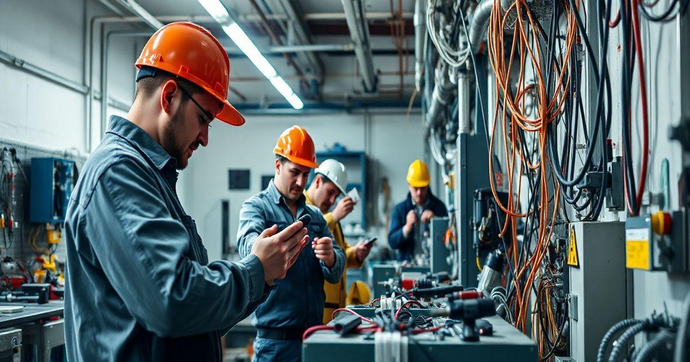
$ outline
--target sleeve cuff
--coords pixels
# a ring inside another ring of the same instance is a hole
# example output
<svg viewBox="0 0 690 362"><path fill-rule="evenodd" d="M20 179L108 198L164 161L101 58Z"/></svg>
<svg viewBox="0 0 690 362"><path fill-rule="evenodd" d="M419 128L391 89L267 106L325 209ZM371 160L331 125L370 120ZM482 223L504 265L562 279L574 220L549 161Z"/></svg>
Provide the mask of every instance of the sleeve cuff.
<svg viewBox="0 0 690 362"><path fill-rule="evenodd" d="M246 257L239 262L246 267L249 275L249 286L250 300L255 301L261 299L264 293L264 289L266 285L264 271L263 266L259 258L255 254L251 254Z"/></svg>

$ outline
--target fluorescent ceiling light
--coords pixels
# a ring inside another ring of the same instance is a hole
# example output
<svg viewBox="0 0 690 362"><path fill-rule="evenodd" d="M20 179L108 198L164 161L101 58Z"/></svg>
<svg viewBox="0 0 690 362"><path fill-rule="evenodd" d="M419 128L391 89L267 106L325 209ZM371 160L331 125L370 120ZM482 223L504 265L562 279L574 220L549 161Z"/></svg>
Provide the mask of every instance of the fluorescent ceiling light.
<svg viewBox="0 0 690 362"><path fill-rule="evenodd" d="M220 0L197 0L211 16L221 25L223 30L257 68L271 83L278 91L291 105L294 109L302 109L304 104L301 100L283 78L278 75L275 69L261 53L255 45L238 24L232 18L229 13Z"/></svg>

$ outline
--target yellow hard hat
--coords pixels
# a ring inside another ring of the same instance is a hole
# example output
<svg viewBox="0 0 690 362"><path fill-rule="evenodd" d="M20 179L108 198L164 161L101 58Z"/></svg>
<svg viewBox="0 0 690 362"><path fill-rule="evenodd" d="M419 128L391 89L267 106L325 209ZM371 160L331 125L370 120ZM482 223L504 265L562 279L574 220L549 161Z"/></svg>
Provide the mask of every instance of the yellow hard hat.
<svg viewBox="0 0 690 362"><path fill-rule="evenodd" d="M369 303L371 293L369 289L365 283L361 281L354 281L349 290L346 301L346 305L358 305L365 304Z"/></svg>
<svg viewBox="0 0 690 362"><path fill-rule="evenodd" d="M427 187L430 182L430 177L428 169L426 164L420 160L417 159L409 166L407 176L407 181L410 186L417 187Z"/></svg>

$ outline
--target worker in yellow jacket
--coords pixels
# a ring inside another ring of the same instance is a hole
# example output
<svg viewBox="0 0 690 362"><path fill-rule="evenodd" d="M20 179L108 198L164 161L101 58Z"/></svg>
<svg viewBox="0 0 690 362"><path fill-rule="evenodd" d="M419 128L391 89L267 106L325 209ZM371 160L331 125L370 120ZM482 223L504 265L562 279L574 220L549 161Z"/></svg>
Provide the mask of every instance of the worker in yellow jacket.
<svg viewBox="0 0 690 362"><path fill-rule="evenodd" d="M364 260L369 254L373 243L368 245L361 243L351 247L346 241L340 223L342 219L352 212L355 203L349 195L340 200L332 212L328 212L341 194L346 195L347 179L347 172L344 165L336 160L329 159L322 162L315 171L316 175L309 188L305 191L306 201L320 209L334 238L335 242L345 251L346 259L346 268L360 268ZM332 314L335 309L345 307L347 295L346 288L346 277L344 273L340 281L335 284L324 281L324 289L326 297L323 319L324 324L328 323L331 319Z"/></svg>

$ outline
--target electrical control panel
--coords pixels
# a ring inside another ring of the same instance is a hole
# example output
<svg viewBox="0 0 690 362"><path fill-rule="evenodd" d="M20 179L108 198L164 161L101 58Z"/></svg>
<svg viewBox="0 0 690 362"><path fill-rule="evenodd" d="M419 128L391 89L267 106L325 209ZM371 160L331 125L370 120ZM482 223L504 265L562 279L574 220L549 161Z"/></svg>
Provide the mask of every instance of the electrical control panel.
<svg viewBox="0 0 690 362"><path fill-rule="evenodd" d="M58 158L48 157L50 158L32 158L31 167L30 221L34 223L60 223L64 222L67 207L74 185L76 173L76 166L74 161Z"/></svg>
<svg viewBox="0 0 690 362"><path fill-rule="evenodd" d="M683 212L679 211L668 213L659 211L655 214L628 218L626 222L626 268L653 271L665 271L673 273L679 273L687 271L687 262L684 238L684 221Z"/></svg>

